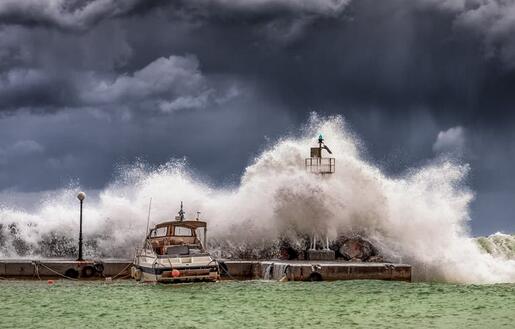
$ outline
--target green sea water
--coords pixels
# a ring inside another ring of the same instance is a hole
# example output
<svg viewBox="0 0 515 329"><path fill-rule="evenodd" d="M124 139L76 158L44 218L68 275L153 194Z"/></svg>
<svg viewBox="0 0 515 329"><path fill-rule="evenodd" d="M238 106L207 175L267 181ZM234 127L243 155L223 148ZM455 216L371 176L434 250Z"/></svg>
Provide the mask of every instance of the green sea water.
<svg viewBox="0 0 515 329"><path fill-rule="evenodd" d="M515 284L479 285L464 285L433 283L412 283L375 281L301 282L230 281L215 283L172 285L154 285L123 281L109 283L56 281L52 286L45 281L4 281L0 282L0 328L492 328L515 328Z"/></svg>

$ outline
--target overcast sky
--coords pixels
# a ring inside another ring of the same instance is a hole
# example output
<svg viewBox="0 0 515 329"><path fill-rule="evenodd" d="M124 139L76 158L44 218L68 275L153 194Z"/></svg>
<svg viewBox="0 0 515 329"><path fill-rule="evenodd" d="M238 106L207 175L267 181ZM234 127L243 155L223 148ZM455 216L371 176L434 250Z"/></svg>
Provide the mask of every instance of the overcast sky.
<svg viewBox="0 0 515 329"><path fill-rule="evenodd" d="M368 159L391 175L398 175L409 168L419 166L439 156L451 156L471 164L470 186L478 193L473 206L473 234L488 234L496 231L515 232L515 32L515 1L496 0L203 0L171 1L159 0L1 0L0 5L0 191L27 193L56 189L77 180L85 188L100 189L112 179L117 166L140 160L156 165L184 155L197 172L216 184L236 184L243 169L268 141L299 128L314 110L323 115L341 113L366 146Z"/></svg>

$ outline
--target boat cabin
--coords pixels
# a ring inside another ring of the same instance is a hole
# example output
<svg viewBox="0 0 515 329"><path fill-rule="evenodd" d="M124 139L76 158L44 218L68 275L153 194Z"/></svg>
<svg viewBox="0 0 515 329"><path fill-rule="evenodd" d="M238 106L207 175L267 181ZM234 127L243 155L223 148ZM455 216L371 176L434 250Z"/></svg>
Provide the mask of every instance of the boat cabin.
<svg viewBox="0 0 515 329"><path fill-rule="evenodd" d="M204 248L197 231L199 229L204 229L203 236L205 242L207 227L207 222L196 220L177 220L158 224L149 232L148 239L154 251L159 255L184 256L204 253Z"/></svg>

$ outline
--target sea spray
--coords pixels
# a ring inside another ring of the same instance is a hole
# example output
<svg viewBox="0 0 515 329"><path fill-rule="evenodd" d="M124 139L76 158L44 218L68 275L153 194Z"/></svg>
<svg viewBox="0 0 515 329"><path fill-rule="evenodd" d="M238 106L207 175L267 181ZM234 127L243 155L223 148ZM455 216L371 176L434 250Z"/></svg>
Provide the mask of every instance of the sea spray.
<svg viewBox="0 0 515 329"><path fill-rule="evenodd" d="M500 258L508 259L515 259L515 235L509 235L498 232L487 237L482 237L476 238L477 242L482 249L488 253Z"/></svg>
<svg viewBox="0 0 515 329"><path fill-rule="evenodd" d="M497 258L483 251L468 234L469 206L474 194L463 184L469 169L466 165L438 159L422 168L413 169L401 177L389 177L363 158L358 140L350 131L341 116L321 118L314 114L300 136L286 137L264 151L246 169L237 188L216 188L203 183L193 173L189 172L184 161L173 161L157 168L148 168L140 164L125 168L112 183L100 192L97 199L85 201L84 232L89 256L108 257L131 257L144 235L149 198L153 198L151 222L155 223L173 218L180 201L184 201L187 211L192 218L198 210L208 222L211 242L222 241L228 249L260 250L277 247L279 238L295 242L307 235L328 233L332 240L340 234L358 233L372 241L388 259L413 264L416 280L440 280L456 282L515 282L515 261ZM45 255L45 246L52 245L55 253L72 251L77 228L77 188L56 192L35 211L29 212L4 207L0 211L0 254L4 257L31 257ZM319 132L323 132L336 160L336 171L333 175L320 176L307 173L304 168L304 159Z"/></svg>

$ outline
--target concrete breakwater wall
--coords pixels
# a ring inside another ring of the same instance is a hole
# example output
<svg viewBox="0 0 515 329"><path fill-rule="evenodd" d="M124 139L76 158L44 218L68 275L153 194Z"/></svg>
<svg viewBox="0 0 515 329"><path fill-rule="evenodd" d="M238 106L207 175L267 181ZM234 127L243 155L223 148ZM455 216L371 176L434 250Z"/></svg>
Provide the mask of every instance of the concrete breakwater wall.
<svg viewBox="0 0 515 329"><path fill-rule="evenodd" d="M232 260L224 262L228 273L224 273L222 269L222 275L226 277L231 277L235 279L258 279L300 281L325 281L348 280L383 280L406 281L410 282L412 278L412 266L404 264L380 263L359 263L327 261L314 262L304 261L237 261Z"/></svg>
<svg viewBox="0 0 515 329"><path fill-rule="evenodd" d="M0 260L0 277L7 278L37 279L44 278L54 278L65 277L73 279L91 279L107 277L126 277L130 272L130 267L133 260L101 260L103 261L92 260L80 261L51 259L53 260Z"/></svg>
<svg viewBox="0 0 515 329"><path fill-rule="evenodd" d="M221 262L220 267L222 279L249 280L255 279L301 281L325 281L348 280L380 280L411 281L411 274L412 270L411 265L386 263L360 263L329 261L276 261L270 260L262 261L226 260ZM130 274L131 260L90 260L81 262L70 260L0 260L0 278L12 278L33 279L65 277L75 279L98 279L106 277L119 278L126 278Z"/></svg>

